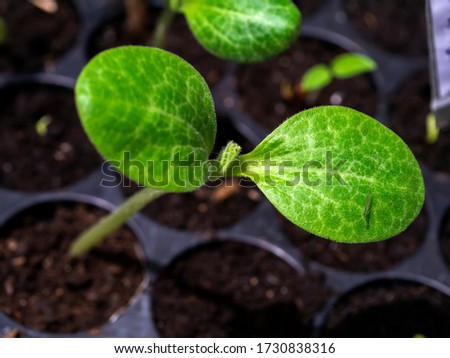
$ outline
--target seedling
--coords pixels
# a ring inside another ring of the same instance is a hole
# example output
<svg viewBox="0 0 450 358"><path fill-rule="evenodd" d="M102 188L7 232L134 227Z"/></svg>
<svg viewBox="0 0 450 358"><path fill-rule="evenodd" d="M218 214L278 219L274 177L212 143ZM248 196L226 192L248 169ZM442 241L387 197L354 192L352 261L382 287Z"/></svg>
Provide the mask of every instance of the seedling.
<svg viewBox="0 0 450 358"><path fill-rule="evenodd" d="M429 113L426 119L426 142L429 144L434 144L438 141L440 132L440 130L437 124L436 115L435 117L434 113Z"/></svg>
<svg viewBox="0 0 450 358"><path fill-rule="evenodd" d="M298 35L301 21L301 16L297 7L289 0L168 0L157 21L152 43L156 47L163 48L168 30L175 15L179 13L184 15L194 36L204 48L213 54L221 58L241 62L255 62L264 60L274 56L289 48ZM145 5L143 0L125 0L128 27L135 31L141 31L145 25Z"/></svg>
<svg viewBox="0 0 450 358"><path fill-rule="evenodd" d="M36 122L35 127L37 133L40 137L44 137L47 135L48 131L48 127L52 121L52 117L49 115L44 115Z"/></svg>
<svg viewBox="0 0 450 358"><path fill-rule="evenodd" d="M364 55L356 53L347 53L336 56L331 62L330 65L318 64L310 68L303 76L299 84L299 96L305 96L308 103L313 104L323 88L327 87L334 79L347 79L366 73L374 71L377 67L376 63L370 58Z"/></svg>
<svg viewBox="0 0 450 358"><path fill-rule="evenodd" d="M196 70L181 58L163 50L147 47L127 46L106 51L95 57L83 70L76 84L76 103L83 126L90 139L105 158L126 176L144 187L116 210L76 239L70 251L71 255L81 255L89 250L152 200L167 193L181 193L196 190L208 181L223 177L244 177L252 180L279 211L295 224L316 235L340 242L361 243L384 240L401 232L416 218L424 202L424 183L418 163L405 143L394 133L372 118L355 110L338 106L317 107L300 113L288 119L267 137L250 153L241 155L241 146L230 141L215 160L209 158L214 144L216 132L216 117L212 96L206 82Z"/></svg>
<svg viewBox="0 0 450 358"><path fill-rule="evenodd" d="M8 39L7 28L5 20L1 17L0 18L0 46L4 45L7 43Z"/></svg>
<svg viewBox="0 0 450 358"><path fill-rule="evenodd" d="M428 338L423 334L417 333L419 334L416 334L412 337L415 338Z"/></svg>

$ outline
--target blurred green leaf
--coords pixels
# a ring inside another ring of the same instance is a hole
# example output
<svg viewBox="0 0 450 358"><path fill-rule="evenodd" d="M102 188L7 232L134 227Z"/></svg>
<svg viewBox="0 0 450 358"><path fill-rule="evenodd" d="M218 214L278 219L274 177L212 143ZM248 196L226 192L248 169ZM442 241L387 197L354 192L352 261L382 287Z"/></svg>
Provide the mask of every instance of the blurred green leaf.
<svg viewBox="0 0 450 358"><path fill-rule="evenodd" d="M288 49L298 36L301 20L301 16L297 7L289 0L182 0L179 10L184 13L193 33L198 40L208 51L222 58L242 62L255 62L262 61L275 56Z"/></svg>
<svg viewBox="0 0 450 358"><path fill-rule="evenodd" d="M320 90L330 84L332 80L332 74L327 66L323 64L319 64L310 68L303 76L300 83L302 91L307 92L312 92Z"/></svg>
<svg viewBox="0 0 450 358"><path fill-rule="evenodd" d="M365 73L374 71L377 67L376 62L369 57L361 54L355 53L345 53L334 58L332 61L330 66L334 76L339 79L344 79L353 77Z"/></svg>

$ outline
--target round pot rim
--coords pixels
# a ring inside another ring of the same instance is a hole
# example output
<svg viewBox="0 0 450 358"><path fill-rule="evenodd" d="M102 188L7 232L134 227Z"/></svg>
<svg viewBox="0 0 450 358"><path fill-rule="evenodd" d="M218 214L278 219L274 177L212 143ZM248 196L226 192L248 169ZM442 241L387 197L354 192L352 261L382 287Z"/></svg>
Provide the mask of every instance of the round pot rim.
<svg viewBox="0 0 450 358"><path fill-rule="evenodd" d="M93 336L88 332L92 329L97 328L101 331L102 327L114 324L117 320L125 315L137 302L144 293L149 284L150 279L146 257L143 247L146 237L136 219L132 217L124 224L131 230L137 241L136 252L142 266L143 279L125 306L119 307L116 311L112 313L108 320L97 326L84 330L71 333L57 333L45 331L38 331L26 326L0 311L0 318L4 317L8 321L13 325L23 331L28 332L32 332L31 336L65 337L72 336ZM56 192L52 193L41 194L23 202L7 211L4 216L0 219L0 227L19 214L23 211L46 203L69 202L77 202L95 206L110 212L116 209L118 206L102 198L87 194L68 192Z"/></svg>

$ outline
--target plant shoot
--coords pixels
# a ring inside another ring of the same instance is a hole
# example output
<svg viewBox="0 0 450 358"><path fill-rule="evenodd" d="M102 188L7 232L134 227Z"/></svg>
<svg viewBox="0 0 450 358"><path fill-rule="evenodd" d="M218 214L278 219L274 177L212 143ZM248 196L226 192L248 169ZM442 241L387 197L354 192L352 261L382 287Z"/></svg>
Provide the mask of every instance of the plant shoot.
<svg viewBox="0 0 450 358"><path fill-rule="evenodd" d="M211 93L205 81L195 69L179 57L161 49L133 46L127 46L106 51L95 57L83 70L76 84L76 103L83 126L90 139L104 157L126 176L146 188L136 194L115 211L79 237L70 249L73 256L85 253L149 202L165 193L193 191L204 185L209 179L223 176L248 178L255 182L271 203L291 222L316 235L344 243L363 243L383 240L398 234L407 228L420 212L424 201L424 184L419 165L408 147L397 135L374 119L353 109L337 106L323 106L304 111L288 119L270 134L250 153L242 154L239 144L229 142L216 159L210 158L216 135L216 116Z"/></svg>

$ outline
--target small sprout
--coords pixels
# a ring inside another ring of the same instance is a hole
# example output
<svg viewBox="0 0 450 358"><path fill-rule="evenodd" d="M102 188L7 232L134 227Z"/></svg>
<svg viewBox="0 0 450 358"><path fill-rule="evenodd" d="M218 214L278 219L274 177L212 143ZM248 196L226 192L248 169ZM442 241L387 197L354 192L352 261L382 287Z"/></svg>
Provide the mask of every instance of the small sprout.
<svg viewBox="0 0 450 358"><path fill-rule="evenodd" d="M430 113L427 115L426 122L426 142L429 144L434 144L438 141L440 132L438 125L437 127L437 122L436 117L434 113Z"/></svg>
<svg viewBox="0 0 450 358"><path fill-rule="evenodd" d="M363 216L366 222L366 227L369 228L370 226L370 219L372 207L372 195L371 193L367 193L365 204L363 212Z"/></svg>
<svg viewBox="0 0 450 358"><path fill-rule="evenodd" d="M28 0L29 3L39 9L45 12L50 14L54 14L58 11L59 7L57 0Z"/></svg>
<svg viewBox="0 0 450 358"><path fill-rule="evenodd" d="M415 338L428 338L424 335L419 333L417 334L416 334L412 337Z"/></svg>
<svg viewBox="0 0 450 358"><path fill-rule="evenodd" d="M317 64L309 69L303 76L301 82L301 90L304 92L311 92L318 91L329 85L333 79L332 74L329 68L324 64Z"/></svg>
<svg viewBox="0 0 450 358"><path fill-rule="evenodd" d="M6 22L1 16L0 18L0 46L1 46L7 43L8 39L7 27Z"/></svg>
<svg viewBox="0 0 450 358"><path fill-rule="evenodd" d="M334 58L330 65L331 70L335 78L340 79L345 79L350 78L366 73L372 72L376 70L377 66L375 61L369 57L361 54L355 53L345 53Z"/></svg>
<svg viewBox="0 0 450 358"><path fill-rule="evenodd" d="M353 53L347 53L345 54L339 55L332 60L330 66L323 64L319 64L312 67L304 74L300 82L300 85L304 93L318 92L330 84L334 78L339 79L347 79L366 73L374 71L377 67L376 62L370 58L361 54Z"/></svg>
<svg viewBox="0 0 450 358"><path fill-rule="evenodd" d="M36 122L35 127L37 133L40 137L44 137L47 135L48 131L48 127L51 123L53 119L52 118L50 115L45 115L42 117Z"/></svg>

